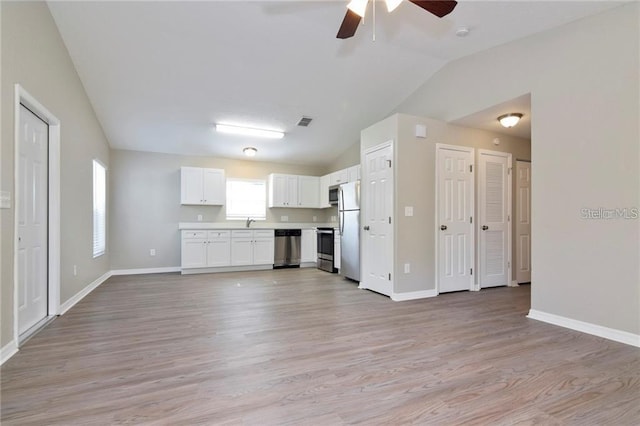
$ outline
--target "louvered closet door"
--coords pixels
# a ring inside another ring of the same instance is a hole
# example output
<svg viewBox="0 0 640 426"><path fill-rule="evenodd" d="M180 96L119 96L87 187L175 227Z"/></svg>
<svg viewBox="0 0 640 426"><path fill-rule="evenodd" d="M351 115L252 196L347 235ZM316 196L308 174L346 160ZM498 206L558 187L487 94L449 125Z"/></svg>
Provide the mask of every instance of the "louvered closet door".
<svg viewBox="0 0 640 426"><path fill-rule="evenodd" d="M509 285L510 280L510 234L509 230L510 222L510 197L509 170L511 166L511 154L480 150L479 155L479 219L478 223L479 245L479 279L481 288Z"/></svg>

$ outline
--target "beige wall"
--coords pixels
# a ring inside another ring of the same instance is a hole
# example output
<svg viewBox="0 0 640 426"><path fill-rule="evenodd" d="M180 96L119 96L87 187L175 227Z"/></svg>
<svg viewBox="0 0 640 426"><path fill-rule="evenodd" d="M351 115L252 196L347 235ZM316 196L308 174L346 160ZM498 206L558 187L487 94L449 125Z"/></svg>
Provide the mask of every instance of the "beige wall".
<svg viewBox="0 0 640 426"><path fill-rule="evenodd" d="M532 106L532 309L626 332L640 335L640 219L586 220L581 217L582 208L631 208L640 206L640 92L639 77L640 31L640 3L633 2L602 14L587 18L553 30L454 61L446 66L396 109L401 112L449 121L531 92Z"/></svg>
<svg viewBox="0 0 640 426"><path fill-rule="evenodd" d="M349 147L341 154L335 160L328 169L326 169L324 175L334 171L341 170L360 163L360 143L356 142Z"/></svg>
<svg viewBox="0 0 640 426"><path fill-rule="evenodd" d="M514 159L530 159L530 141L485 131L456 126L437 120L400 114L396 114L362 131L362 144L363 156L365 150L393 139L394 163L394 203L395 207L394 246L394 293L400 293L422 291L435 289L435 248L437 228L435 210L435 170L436 166L435 147L437 143L473 147L476 151L476 165L478 160L478 149L486 149L511 153ZM427 138L416 138L415 133L416 124L427 125ZM404 215L405 206L413 207L414 215L408 218ZM405 274L403 270L405 262L411 264L411 274ZM494 145L492 140L497 137L502 141L498 147ZM478 189L476 180L476 194Z"/></svg>
<svg viewBox="0 0 640 426"><path fill-rule="evenodd" d="M226 222L226 211L224 206L180 206L180 167L189 166L225 169L226 178L267 179L269 173L280 173L319 176L324 172L324 168L253 161L247 161L207 157L197 157L119 150L112 150L110 181L111 192L110 215L112 225L109 238L112 269L175 267L180 265L180 238L178 228L178 222L197 222L198 215L203 215L203 222ZM328 222L331 209L303 209L267 208L267 223L281 223L281 216L288 216L288 223L312 223L315 215L317 223ZM156 257L148 256L151 248L156 248ZM245 223L233 221L242 227Z"/></svg>
<svg viewBox="0 0 640 426"><path fill-rule="evenodd" d="M14 121L13 96L14 84L18 83L61 121L61 304L66 301L110 269L108 255L92 259L92 159L97 158L109 168L109 151L107 142L48 9L44 2L4 2L0 3L2 11L1 24L2 112L0 189L15 194L14 169ZM2 258L0 294L1 298L1 347L13 339L13 270L14 208L0 210ZM77 276L72 275L74 263L78 268Z"/></svg>

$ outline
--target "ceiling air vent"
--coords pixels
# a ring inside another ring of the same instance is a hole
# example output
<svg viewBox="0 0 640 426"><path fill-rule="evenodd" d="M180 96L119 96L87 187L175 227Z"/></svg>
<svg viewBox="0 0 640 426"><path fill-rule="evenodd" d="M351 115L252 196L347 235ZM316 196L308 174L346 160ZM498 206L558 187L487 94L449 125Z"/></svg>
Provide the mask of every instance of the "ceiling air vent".
<svg viewBox="0 0 640 426"><path fill-rule="evenodd" d="M299 121L297 124L298 126L307 127L308 127L310 123L312 120L312 118L303 116Z"/></svg>

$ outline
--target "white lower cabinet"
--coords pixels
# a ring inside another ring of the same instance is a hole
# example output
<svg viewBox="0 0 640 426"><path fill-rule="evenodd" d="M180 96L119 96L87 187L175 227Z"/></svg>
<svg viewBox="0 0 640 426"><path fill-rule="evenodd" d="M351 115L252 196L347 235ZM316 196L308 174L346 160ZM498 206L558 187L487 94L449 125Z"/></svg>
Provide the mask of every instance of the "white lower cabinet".
<svg viewBox="0 0 640 426"><path fill-rule="evenodd" d="M193 268L217 267L230 265L230 231L188 230L190 231L182 231L181 267L184 269Z"/></svg>
<svg viewBox="0 0 640 426"><path fill-rule="evenodd" d="M301 232L301 264L308 263L317 263L317 237L315 229L303 229Z"/></svg>
<svg viewBox="0 0 640 426"><path fill-rule="evenodd" d="M231 266L273 265L274 261L274 230L233 230L231 233Z"/></svg>
<svg viewBox="0 0 640 426"><path fill-rule="evenodd" d="M227 271L235 268L259 266L263 269L274 264L274 230L262 230L183 230L181 246L181 267L184 273L204 272Z"/></svg>

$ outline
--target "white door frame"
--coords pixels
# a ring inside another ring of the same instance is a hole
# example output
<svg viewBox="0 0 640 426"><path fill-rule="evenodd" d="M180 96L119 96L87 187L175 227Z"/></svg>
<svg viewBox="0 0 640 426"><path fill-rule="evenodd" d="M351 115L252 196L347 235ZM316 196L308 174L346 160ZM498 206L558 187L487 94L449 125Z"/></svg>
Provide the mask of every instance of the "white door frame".
<svg viewBox="0 0 640 426"><path fill-rule="evenodd" d="M368 175L368 168L366 160L366 156L371 153L382 149L391 148L392 165L395 160L394 153L394 140L388 141L367 149L363 152L361 160L361 178ZM390 252L392 256L390 268L391 279L390 277L391 293L387 296L392 297L395 292L395 275L394 271L395 263L395 252L394 248L395 244L394 234L396 219L392 218L392 227L390 225L388 243L391 245ZM361 197L360 202L360 226L363 226L367 217L363 207L366 206L366 200L368 196L368 190L367 185L361 185L360 190ZM395 168L391 166L390 182L390 186L393 190L391 197L391 210L390 214L394 215L395 209ZM364 281L365 277L365 272L363 268L365 264L364 260L361 256L360 269L361 280L358 286L359 289L368 289ZM364 232L360 232L360 249L362 254L366 236Z"/></svg>
<svg viewBox="0 0 640 426"><path fill-rule="evenodd" d="M48 159L48 316L59 315L60 311L60 122L54 115L18 84L15 84L14 91L14 238L13 263L14 285L14 310L13 314L14 328L14 343L19 346L18 308L19 304L18 255L18 201L22 195L19 191L19 155L20 133L20 105L23 105L48 124L49 130L48 144L49 148Z"/></svg>
<svg viewBox="0 0 640 426"><path fill-rule="evenodd" d="M506 286L512 286L512 270L513 266L512 251L512 231L513 223L512 218L513 214L512 209L512 183L513 173L512 154L507 152L479 149L478 152L478 157L480 160L482 154L485 154L507 158L507 200L506 200L508 220L507 233L507 254L508 258L507 263L507 279ZM480 290L480 272L479 270L476 279L478 290ZM480 221L480 204L478 204L476 215ZM481 263L478 258L479 269L481 267ZM480 256L479 246L478 248L478 256ZM478 246L480 243L480 238L478 238ZM478 184L482 184L481 179Z"/></svg>
<svg viewBox="0 0 640 426"><path fill-rule="evenodd" d="M454 150L468 153L471 157L471 165L472 169L470 190L471 188L471 203L473 215L472 223L469 224L470 228L470 257L471 267L474 272L476 271L475 262L475 169L475 149L471 147L438 143L436 143L435 162L436 162L435 195L435 220L434 229L438 229L441 222L439 204L440 199L439 188L439 177L440 179L439 160L440 150ZM436 231L435 246L435 288L436 294L440 294L439 269L439 257L440 239L441 233ZM470 274L469 291L479 291L479 285L475 278L477 274Z"/></svg>

